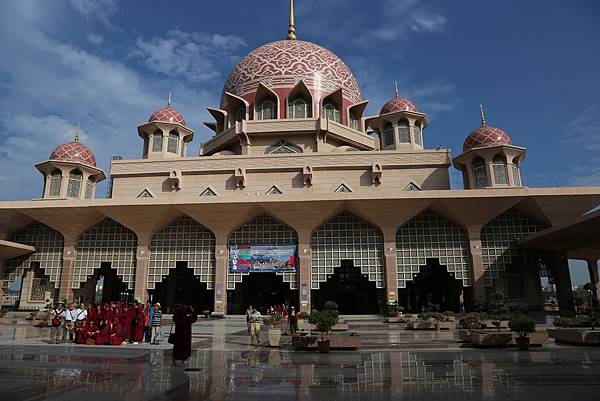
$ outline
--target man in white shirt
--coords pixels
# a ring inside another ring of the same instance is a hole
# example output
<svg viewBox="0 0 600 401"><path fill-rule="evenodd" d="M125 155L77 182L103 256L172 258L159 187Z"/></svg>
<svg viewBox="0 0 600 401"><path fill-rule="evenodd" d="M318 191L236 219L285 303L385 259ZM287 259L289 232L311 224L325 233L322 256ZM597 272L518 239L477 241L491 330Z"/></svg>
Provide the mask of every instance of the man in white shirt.
<svg viewBox="0 0 600 401"><path fill-rule="evenodd" d="M76 314L76 318L75 325L78 327L82 325L87 317L87 311L85 303L82 302L76 310L75 309Z"/></svg>
<svg viewBox="0 0 600 401"><path fill-rule="evenodd" d="M58 343L62 341L63 329L63 321L66 315L64 305L61 301L50 311L51 322L51 326L50 343Z"/></svg>
<svg viewBox="0 0 600 401"><path fill-rule="evenodd" d="M68 303L68 308L65 312L65 316L63 330L63 342L74 342L74 331L75 325L77 318L77 313L72 302ZM66 339L68 334L68 340Z"/></svg>

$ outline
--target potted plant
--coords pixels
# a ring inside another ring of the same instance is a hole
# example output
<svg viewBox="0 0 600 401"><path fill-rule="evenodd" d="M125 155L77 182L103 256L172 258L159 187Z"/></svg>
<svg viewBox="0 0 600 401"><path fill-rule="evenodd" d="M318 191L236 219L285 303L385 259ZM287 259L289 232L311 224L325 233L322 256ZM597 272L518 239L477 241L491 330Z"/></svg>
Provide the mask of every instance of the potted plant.
<svg viewBox="0 0 600 401"><path fill-rule="evenodd" d="M333 310L328 310L326 309L322 311L313 310L309 317L309 322L317 327L317 331L321 332L321 339L317 341L318 348L320 352L324 353L329 352L330 344L330 340L323 337L327 334L336 323L337 323L338 315L337 311Z"/></svg>
<svg viewBox="0 0 600 401"><path fill-rule="evenodd" d="M490 313L493 318L492 323L500 332L502 322L510 311L506 304L506 298L501 291L495 291L492 295L491 300L489 304Z"/></svg>
<svg viewBox="0 0 600 401"><path fill-rule="evenodd" d="M428 321L433 324L436 331L440 331L440 323L444 321L444 316L442 313L438 312L430 312L429 314Z"/></svg>
<svg viewBox="0 0 600 401"><path fill-rule="evenodd" d="M456 319L455 313L452 311L444 311L443 314L445 318L446 321L454 322Z"/></svg>
<svg viewBox="0 0 600 401"><path fill-rule="evenodd" d="M515 340L516 344L520 350L529 350L530 344L530 339L529 334L535 332L535 322L527 316L522 316L511 319L509 323L509 328L518 335Z"/></svg>
<svg viewBox="0 0 600 401"><path fill-rule="evenodd" d="M276 313L263 318L264 324L269 326L268 336L269 340L269 345L272 347L280 347L281 331L281 323L283 319L283 315L280 313Z"/></svg>

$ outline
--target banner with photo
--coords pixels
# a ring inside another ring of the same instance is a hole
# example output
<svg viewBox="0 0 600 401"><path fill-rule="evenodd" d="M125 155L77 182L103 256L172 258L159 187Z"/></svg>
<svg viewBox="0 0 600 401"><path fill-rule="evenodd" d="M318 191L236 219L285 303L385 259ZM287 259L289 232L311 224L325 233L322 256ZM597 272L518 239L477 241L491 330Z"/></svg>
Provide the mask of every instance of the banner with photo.
<svg viewBox="0 0 600 401"><path fill-rule="evenodd" d="M229 251L229 269L230 273L269 272L296 272L295 262L296 262L296 245L266 245L240 244L238 245L230 245Z"/></svg>

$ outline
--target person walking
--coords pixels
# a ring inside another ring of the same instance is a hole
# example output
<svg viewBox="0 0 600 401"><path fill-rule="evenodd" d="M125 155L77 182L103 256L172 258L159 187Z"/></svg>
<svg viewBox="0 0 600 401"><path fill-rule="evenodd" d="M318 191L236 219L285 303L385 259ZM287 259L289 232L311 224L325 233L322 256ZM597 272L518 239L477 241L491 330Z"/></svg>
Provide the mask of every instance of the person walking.
<svg viewBox="0 0 600 401"><path fill-rule="evenodd" d="M62 342L74 342L74 332L75 324L77 320L77 313L72 302L68 303L68 308L65 312L65 315L63 329L63 335Z"/></svg>
<svg viewBox="0 0 600 401"><path fill-rule="evenodd" d="M182 305L180 309L174 314L173 319L175 327L175 332L170 335L175 335L174 345L172 353L173 359L173 365L177 367L177 361L181 361L182 365L191 355L192 324L197 321L197 314L192 306Z"/></svg>
<svg viewBox="0 0 600 401"><path fill-rule="evenodd" d="M252 312L252 305L249 305L248 309L246 311L246 318L247 330L250 335L250 315Z"/></svg>
<svg viewBox="0 0 600 401"><path fill-rule="evenodd" d="M60 302L51 310L50 314L51 320L50 343L57 343L62 342L63 330L63 323L66 313L65 314L64 303Z"/></svg>
<svg viewBox="0 0 600 401"><path fill-rule="evenodd" d="M161 306L159 302L154 305L154 310L152 322L152 335L151 344L160 344L160 341L162 341L162 334L161 325L162 315Z"/></svg>
<svg viewBox="0 0 600 401"><path fill-rule="evenodd" d="M260 337L262 314L254 307L252 307L252 311L250 315L249 314L251 328L250 333L251 343L254 344L254 339L256 339L256 345L260 345Z"/></svg>

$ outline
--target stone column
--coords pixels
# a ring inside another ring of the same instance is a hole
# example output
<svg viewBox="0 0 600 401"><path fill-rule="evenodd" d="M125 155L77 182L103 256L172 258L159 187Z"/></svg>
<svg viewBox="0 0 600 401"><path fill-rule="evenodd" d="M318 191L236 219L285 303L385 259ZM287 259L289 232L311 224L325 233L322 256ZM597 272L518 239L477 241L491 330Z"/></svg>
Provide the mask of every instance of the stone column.
<svg viewBox="0 0 600 401"><path fill-rule="evenodd" d="M299 313L310 313L311 309L311 284L312 272L311 257L310 232L298 232L298 250L299 264L298 262L299 270L298 274L299 304Z"/></svg>
<svg viewBox="0 0 600 401"><path fill-rule="evenodd" d="M572 290L572 286L567 257L561 254L557 253L552 256L552 276L554 277L560 314L566 316L570 316L574 315L574 306Z"/></svg>
<svg viewBox="0 0 600 401"><path fill-rule="evenodd" d="M134 288L134 299L144 303L148 300L148 293L147 289L149 265L149 247L150 239L146 236L138 235L138 244L136 254L136 264Z"/></svg>
<svg viewBox="0 0 600 401"><path fill-rule="evenodd" d="M228 260L227 233L215 233L216 238L215 247L215 253L214 296L214 306L213 313L221 315L225 315L227 312L227 282Z"/></svg>
<svg viewBox="0 0 600 401"><path fill-rule="evenodd" d="M74 271L76 254L75 245L77 241L66 237L64 239L63 260L60 279L58 300L67 299L67 303L73 300L72 280Z"/></svg>
<svg viewBox="0 0 600 401"><path fill-rule="evenodd" d="M386 306L392 304L398 304L398 286L397 265L396 242L396 229L390 229L383 230L384 242L384 262L385 272Z"/></svg>
<svg viewBox="0 0 600 401"><path fill-rule="evenodd" d="M597 262L599 261L595 259L590 259L586 260L591 283L595 286L594 296L597 304L600 299L600 283Z"/></svg>
<svg viewBox="0 0 600 401"><path fill-rule="evenodd" d="M469 247L471 267L471 284L473 297L472 301L477 304L485 304L486 300L486 294L482 252L482 245L480 235L480 227L474 227L467 230L469 239Z"/></svg>

